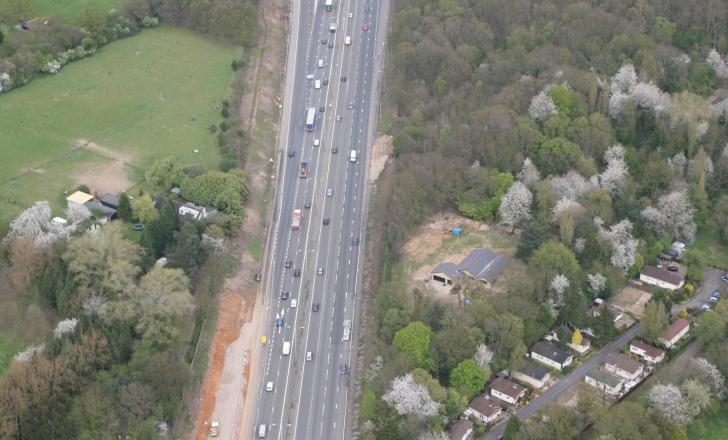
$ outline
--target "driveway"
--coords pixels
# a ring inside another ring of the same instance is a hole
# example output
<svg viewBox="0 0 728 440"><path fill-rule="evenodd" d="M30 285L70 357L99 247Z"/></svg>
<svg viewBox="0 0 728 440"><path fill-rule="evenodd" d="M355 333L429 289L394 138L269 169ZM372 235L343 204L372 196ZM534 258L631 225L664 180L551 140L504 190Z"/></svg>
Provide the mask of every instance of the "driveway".
<svg viewBox="0 0 728 440"><path fill-rule="evenodd" d="M725 272L718 269L706 267L703 273L703 278L700 289L698 291L689 301L684 304L674 305L672 309L672 314L675 315L680 311L689 308L699 308L702 304L707 303L710 296L713 291L722 289L726 284L721 279Z"/></svg>

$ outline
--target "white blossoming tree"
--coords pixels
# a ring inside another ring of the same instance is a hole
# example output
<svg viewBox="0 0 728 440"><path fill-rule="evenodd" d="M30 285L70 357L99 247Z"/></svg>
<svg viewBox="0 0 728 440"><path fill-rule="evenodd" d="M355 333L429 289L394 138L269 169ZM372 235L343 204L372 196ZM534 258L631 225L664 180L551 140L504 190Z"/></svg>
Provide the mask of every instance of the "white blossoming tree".
<svg viewBox="0 0 728 440"><path fill-rule="evenodd" d="M484 343L482 343L476 348L476 352L474 356L474 360L479 367L485 370L490 370L490 364L494 356L494 350L490 347Z"/></svg>
<svg viewBox="0 0 728 440"><path fill-rule="evenodd" d="M576 171L575 170L571 170L562 176L552 177L551 182L552 190L557 197L561 199L579 200L579 199L583 193L593 188L589 181Z"/></svg>
<svg viewBox="0 0 728 440"><path fill-rule="evenodd" d="M563 274L556 274L550 283L549 287L553 290L555 294L554 299L554 303L557 307L563 305L564 294L569 287L570 283L569 279Z"/></svg>
<svg viewBox="0 0 728 440"><path fill-rule="evenodd" d="M78 319L72 318L74 319L68 319L58 322L53 332L55 338L59 338L68 333L72 332L75 328L78 323Z"/></svg>
<svg viewBox="0 0 728 440"><path fill-rule="evenodd" d="M567 213L579 210L583 208L581 204L572 199L567 198L563 198L558 201L552 209L552 214L556 217L567 214Z"/></svg>
<svg viewBox="0 0 728 440"><path fill-rule="evenodd" d="M618 189L628 174L628 167L624 159L624 148L620 145L614 145L605 152L604 157L607 167L603 173L599 175L599 186L613 193Z"/></svg>
<svg viewBox="0 0 728 440"><path fill-rule="evenodd" d="M639 242L632 235L632 231L633 225L628 219L624 219L618 223L611 226L608 230L602 229L600 233L610 242L612 249L612 253L610 259L611 264L619 268L625 273L635 264L635 256Z"/></svg>
<svg viewBox="0 0 728 440"><path fill-rule="evenodd" d="M694 210L686 191L676 191L663 196L659 199L656 207L649 207L642 210L641 214L658 234L669 234L674 238L684 240L688 240L693 237L696 231L696 226L693 219Z"/></svg>
<svg viewBox="0 0 728 440"><path fill-rule="evenodd" d="M517 175L517 180L521 181L525 185L530 188L536 183L540 180L540 173L535 165L529 158L524 158L523 165L521 171Z"/></svg>
<svg viewBox="0 0 728 440"><path fill-rule="evenodd" d="M552 99L542 90L539 94L534 96L531 100L528 111L531 118L537 121L541 121L558 112L557 108Z"/></svg>
<svg viewBox="0 0 728 440"><path fill-rule="evenodd" d="M501 223L512 227L512 233L516 227L521 226L531 218L531 207L533 195L523 183L516 181L511 186L501 200L499 211Z"/></svg>
<svg viewBox="0 0 728 440"><path fill-rule="evenodd" d="M682 179L685 175L687 163L687 159L683 152L679 152L672 157L667 159L668 164L673 171Z"/></svg>
<svg viewBox="0 0 728 440"><path fill-rule="evenodd" d="M636 73L633 66L628 64L621 67L612 79L610 87L610 94L608 112L610 117L615 118L620 115L625 104L629 101L634 101L641 109L656 114L663 112L669 104L669 96L658 88L654 83L650 82L646 83L638 81Z"/></svg>
<svg viewBox="0 0 728 440"><path fill-rule="evenodd" d="M73 224L83 221L90 218L92 214L88 208L82 205L73 203L69 204L66 210L66 216L68 221Z"/></svg>
<svg viewBox="0 0 728 440"><path fill-rule="evenodd" d="M717 77L723 79L728 78L728 63L723 61L720 55L714 47L709 53L705 63L709 64L712 67Z"/></svg>
<svg viewBox="0 0 728 440"><path fill-rule="evenodd" d="M651 389L648 395L648 400L651 406L654 408L668 421L682 425L685 425L691 422L692 418L688 407L688 403L678 387L672 384L658 384Z"/></svg>
<svg viewBox="0 0 728 440"><path fill-rule="evenodd" d="M425 385L416 383L411 373L404 376L397 377L391 381L389 390L382 396L382 400L394 407L399 415L412 415L421 418L426 418L436 415L440 409L440 405L434 401Z"/></svg>
<svg viewBox="0 0 728 440"><path fill-rule="evenodd" d="M606 277L600 273L593 274L587 274L587 279L589 286L590 290L597 296L603 291L606 285Z"/></svg>
<svg viewBox="0 0 728 440"><path fill-rule="evenodd" d="M690 370L691 374L707 386L714 397L721 398L725 395L725 379L721 372L714 365L704 358L698 358L690 359Z"/></svg>

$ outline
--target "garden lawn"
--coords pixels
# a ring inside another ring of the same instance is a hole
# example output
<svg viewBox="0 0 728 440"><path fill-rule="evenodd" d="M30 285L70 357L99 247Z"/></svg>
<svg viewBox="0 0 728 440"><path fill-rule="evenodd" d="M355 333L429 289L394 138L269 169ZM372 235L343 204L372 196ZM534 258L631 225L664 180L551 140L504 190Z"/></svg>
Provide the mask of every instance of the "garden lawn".
<svg viewBox="0 0 728 440"><path fill-rule="evenodd" d="M241 49L215 41L182 28L164 27L145 30L139 35L112 43L89 58L66 65L59 74L36 79L30 84L0 96L0 184L0 233L6 228L9 219L38 199L47 199L57 209L62 208L64 191L69 190L91 165L117 160L122 163L131 185L140 183L145 171L159 158L172 157L184 165L196 164L213 168L219 160L215 136L208 132L207 127L220 121L221 101L228 96L233 75L229 66L232 59L239 56ZM82 150L71 151L82 139L90 140L102 147L93 151Z"/></svg>
<svg viewBox="0 0 728 440"><path fill-rule="evenodd" d="M0 334L0 375L2 374L9 364L13 357L17 354L20 349L20 347L15 344L8 338Z"/></svg>
<svg viewBox="0 0 728 440"><path fill-rule="evenodd" d="M89 7L94 7L105 14L118 6L120 2L119 0L35 0L35 11L38 16L61 16L65 18L70 22L75 22L80 12Z"/></svg>
<svg viewBox="0 0 728 440"><path fill-rule="evenodd" d="M719 234L707 228L697 235L696 240L691 247L701 255L705 264L724 270L728 270L728 247L722 244Z"/></svg>

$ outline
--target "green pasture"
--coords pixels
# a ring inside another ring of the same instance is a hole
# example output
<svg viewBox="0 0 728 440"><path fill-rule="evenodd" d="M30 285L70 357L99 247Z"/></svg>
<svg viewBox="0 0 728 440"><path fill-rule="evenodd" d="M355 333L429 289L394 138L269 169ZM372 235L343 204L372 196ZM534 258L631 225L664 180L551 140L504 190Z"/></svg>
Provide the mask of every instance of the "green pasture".
<svg viewBox="0 0 728 440"><path fill-rule="evenodd" d="M35 11L38 16L61 16L65 18L70 22L74 22L81 11L89 7L93 7L102 12L106 13L115 8L120 4L120 0L35 0Z"/></svg>

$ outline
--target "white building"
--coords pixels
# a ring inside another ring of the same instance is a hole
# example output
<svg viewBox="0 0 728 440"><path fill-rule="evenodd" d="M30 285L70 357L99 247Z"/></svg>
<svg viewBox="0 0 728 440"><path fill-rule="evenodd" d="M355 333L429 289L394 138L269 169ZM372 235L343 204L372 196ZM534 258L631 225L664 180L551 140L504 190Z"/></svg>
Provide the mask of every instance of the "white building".
<svg viewBox="0 0 728 440"><path fill-rule="evenodd" d="M680 288L684 285L685 281L684 277L675 272L671 272L667 270L648 265L644 266L640 274L640 280L646 283L668 290L676 290Z"/></svg>
<svg viewBox="0 0 728 440"><path fill-rule="evenodd" d="M482 396L476 396L469 404L467 409L465 411L466 414L473 417L478 421L485 424L489 423L496 419L502 412L502 407L489 400Z"/></svg>
<svg viewBox="0 0 728 440"><path fill-rule="evenodd" d="M536 360L560 371L564 368L572 363L573 359L572 355L551 344L541 341L539 341L531 347L530 355L532 359Z"/></svg>
<svg viewBox="0 0 728 440"><path fill-rule="evenodd" d="M547 383L551 376L548 369L532 362L525 362L523 366L517 371L512 371L511 376L512 378L527 384L536 389L540 389Z"/></svg>
<svg viewBox="0 0 728 440"><path fill-rule="evenodd" d="M665 331L660 339L660 341L666 348L670 349L683 337L688 333L690 328L690 324L688 320L684 319L678 319Z"/></svg>
<svg viewBox="0 0 728 440"><path fill-rule="evenodd" d="M627 356L620 353L609 353L604 362L604 369L626 380L635 380L643 373L643 365Z"/></svg>
<svg viewBox="0 0 728 440"><path fill-rule="evenodd" d="M652 364L656 364L664 360L665 355L664 351L652 346L637 340L633 340L630 344L630 352L635 354L639 356L647 362Z"/></svg>
<svg viewBox="0 0 728 440"><path fill-rule="evenodd" d="M623 379L613 374L598 367L594 367L586 373L584 378L586 383L596 388L601 392L611 396L618 396L622 390L624 382Z"/></svg>
<svg viewBox="0 0 728 440"><path fill-rule="evenodd" d="M526 394L527 389L507 379L501 378L496 378L490 385L490 395L510 404L516 404L521 397Z"/></svg>

